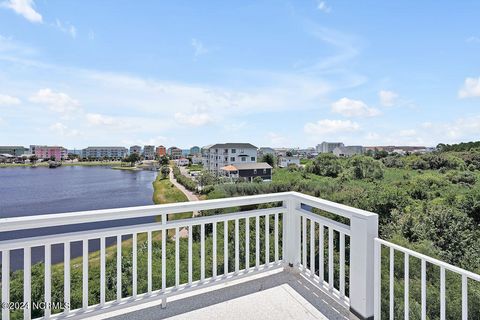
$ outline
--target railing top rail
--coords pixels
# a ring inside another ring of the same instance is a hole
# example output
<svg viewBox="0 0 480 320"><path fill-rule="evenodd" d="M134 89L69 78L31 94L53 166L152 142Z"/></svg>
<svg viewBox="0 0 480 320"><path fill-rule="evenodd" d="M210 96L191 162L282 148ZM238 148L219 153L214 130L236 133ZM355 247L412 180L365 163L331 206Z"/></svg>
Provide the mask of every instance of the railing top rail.
<svg viewBox="0 0 480 320"><path fill-rule="evenodd" d="M400 251L409 255L436 265L456 273L467 276L469 278L480 282L480 275L463 269L447 263L442 261L420 253L412 250L390 242L384 240L379 238L375 238L375 241L388 247L390 247L398 251Z"/></svg>
<svg viewBox="0 0 480 320"><path fill-rule="evenodd" d="M208 200L155 205L120 208L64 213L5 218L0 218L0 232L20 230L67 225L124 219L172 214L184 212L203 210L215 209L282 201L286 200L293 194L290 192L277 193L236 197Z"/></svg>
<svg viewBox="0 0 480 320"><path fill-rule="evenodd" d="M291 195L301 202L316 208L348 218L354 217L364 219L377 216L377 214L372 212L367 211L353 207L334 202L327 200L304 194L297 192L291 192Z"/></svg>

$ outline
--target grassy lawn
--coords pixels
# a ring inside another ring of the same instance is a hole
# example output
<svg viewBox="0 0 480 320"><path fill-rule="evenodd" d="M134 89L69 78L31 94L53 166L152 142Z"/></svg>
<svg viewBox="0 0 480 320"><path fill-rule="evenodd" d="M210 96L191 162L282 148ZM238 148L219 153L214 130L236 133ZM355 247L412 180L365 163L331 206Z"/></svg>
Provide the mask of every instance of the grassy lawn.
<svg viewBox="0 0 480 320"><path fill-rule="evenodd" d="M187 169L191 171L199 171L203 170L203 165L197 164L193 164L187 167Z"/></svg>
<svg viewBox="0 0 480 320"><path fill-rule="evenodd" d="M185 202L189 199L178 189L170 182L168 178L162 180L159 175L156 180L153 184L154 189L153 198L153 202L156 204L160 204L180 202Z"/></svg>

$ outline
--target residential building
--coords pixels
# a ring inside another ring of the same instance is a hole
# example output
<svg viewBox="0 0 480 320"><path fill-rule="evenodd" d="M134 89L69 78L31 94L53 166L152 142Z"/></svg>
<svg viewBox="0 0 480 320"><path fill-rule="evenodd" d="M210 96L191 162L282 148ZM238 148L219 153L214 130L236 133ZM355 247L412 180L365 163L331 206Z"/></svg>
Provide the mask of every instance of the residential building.
<svg viewBox="0 0 480 320"><path fill-rule="evenodd" d="M19 156L21 156L26 153L27 149L25 147L21 146L0 146L0 154L7 154L18 157Z"/></svg>
<svg viewBox="0 0 480 320"><path fill-rule="evenodd" d="M156 147L156 153L157 157L161 157L166 156L166 149L163 145L159 145L161 146Z"/></svg>
<svg viewBox="0 0 480 320"><path fill-rule="evenodd" d="M82 157L83 150L81 149L71 149L67 151L69 155L72 154L70 155L75 155L81 157Z"/></svg>
<svg viewBox="0 0 480 320"><path fill-rule="evenodd" d="M65 148L61 146L47 146L35 145L35 146L31 146L31 151L33 147L34 152L31 153L34 154L39 158L37 159L43 159L45 160L54 157L56 161L57 160L61 160L69 158L68 157L68 150Z"/></svg>
<svg viewBox="0 0 480 320"><path fill-rule="evenodd" d="M174 163L178 166L186 166L191 162L186 158L182 158L174 160Z"/></svg>
<svg viewBox="0 0 480 320"><path fill-rule="evenodd" d="M336 147L333 151L332 153L337 156L342 157L347 157L352 156L358 154L362 154L364 150L362 146L344 146L340 147Z"/></svg>
<svg viewBox="0 0 480 320"><path fill-rule="evenodd" d="M8 153L4 153L6 154L0 154L0 163L12 163L15 161L16 157Z"/></svg>
<svg viewBox="0 0 480 320"><path fill-rule="evenodd" d="M201 154L201 152L200 147L196 146L194 146L190 148L190 155L196 156Z"/></svg>
<svg viewBox="0 0 480 320"><path fill-rule="evenodd" d="M178 147L173 146L173 147L168 148L167 153L168 157L169 155L171 159L178 159L182 157L182 149L176 148Z"/></svg>
<svg viewBox="0 0 480 320"><path fill-rule="evenodd" d="M231 164L220 168L220 173L233 180L242 179L249 181L253 181L257 177L263 178L261 179L270 181L272 178L272 167L267 163L261 162L241 163Z"/></svg>
<svg viewBox="0 0 480 320"><path fill-rule="evenodd" d="M155 158L155 146L151 145L145 145L143 149L143 156L145 160L154 160Z"/></svg>
<svg viewBox="0 0 480 320"><path fill-rule="evenodd" d="M279 167L284 168L289 166L290 165L300 166L300 158L298 157L280 157L279 160Z"/></svg>
<svg viewBox="0 0 480 320"><path fill-rule="evenodd" d="M292 149L290 148L275 148L274 151L275 151L275 155L279 157L283 156L287 156L288 153L292 153Z"/></svg>
<svg viewBox="0 0 480 320"><path fill-rule="evenodd" d="M403 150L406 154L407 152L412 153L427 149L429 149L424 146L368 146L363 148L365 152L370 151L374 151L372 152L379 151L386 151L389 153L395 152L393 151L397 150Z"/></svg>
<svg viewBox="0 0 480 320"><path fill-rule="evenodd" d="M104 159L119 160L125 158L127 155L128 150L124 147L114 146L90 146L82 150L82 158L85 159L96 159L94 160Z"/></svg>
<svg viewBox="0 0 480 320"><path fill-rule="evenodd" d="M267 147L260 147L258 150L258 157L262 157L267 154L275 155L275 150L273 148Z"/></svg>
<svg viewBox="0 0 480 320"><path fill-rule="evenodd" d="M344 147L344 144L341 142L325 142L325 141L320 144L317 145L316 148L317 153L332 153L335 148L340 147Z"/></svg>
<svg viewBox="0 0 480 320"><path fill-rule="evenodd" d="M194 156L190 159L192 160L192 164L203 164L203 158L200 156Z"/></svg>
<svg viewBox="0 0 480 320"><path fill-rule="evenodd" d="M249 143L225 143L223 144L216 144L212 145L207 149L205 150L203 163L205 168L206 169L218 175L220 168L230 165L244 163L253 163L257 162L257 147Z"/></svg>
<svg viewBox="0 0 480 320"><path fill-rule="evenodd" d="M190 149L182 149L182 156L185 157L189 156L190 154Z"/></svg>
<svg viewBox="0 0 480 320"><path fill-rule="evenodd" d="M135 145L133 146L131 146L129 150L129 154L131 154L135 153L139 155L143 154L142 153L142 149L141 146Z"/></svg>

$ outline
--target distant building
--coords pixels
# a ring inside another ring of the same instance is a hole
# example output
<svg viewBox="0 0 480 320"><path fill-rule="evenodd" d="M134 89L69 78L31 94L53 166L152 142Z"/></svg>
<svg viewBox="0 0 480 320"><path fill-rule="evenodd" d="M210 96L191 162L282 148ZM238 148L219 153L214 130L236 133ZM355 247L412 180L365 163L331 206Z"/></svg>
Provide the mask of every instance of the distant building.
<svg viewBox="0 0 480 320"><path fill-rule="evenodd" d="M87 159L97 159L95 160L104 159L119 160L125 158L127 155L127 148L123 147L115 146L91 146L82 150L82 158Z"/></svg>
<svg viewBox="0 0 480 320"><path fill-rule="evenodd" d="M178 159L182 157L182 150L174 146L169 148L168 147L167 153L168 157L169 155L171 159Z"/></svg>
<svg viewBox="0 0 480 320"><path fill-rule="evenodd" d="M333 150L333 154L340 157L347 157L359 154L362 154L364 150L362 146L345 146L341 147L337 147Z"/></svg>
<svg viewBox="0 0 480 320"><path fill-rule="evenodd" d="M15 158L16 157L10 154L6 153L7 154L0 154L0 163L10 163L14 162Z"/></svg>
<svg viewBox="0 0 480 320"><path fill-rule="evenodd" d="M25 154L27 150L28 149L22 146L0 146L0 154L8 154L16 157L21 156Z"/></svg>
<svg viewBox="0 0 480 320"><path fill-rule="evenodd" d="M223 167L233 164L250 163L257 163L257 147L249 143L225 143L223 144L215 144L206 149L203 158L204 168L216 174L219 174L219 170Z"/></svg>
<svg viewBox="0 0 480 320"><path fill-rule="evenodd" d="M220 174L230 178L233 180L242 179L249 181L253 181L256 177L260 177L263 180L272 180L272 167L268 163L262 162L256 162L254 163L243 163L231 164L220 168Z"/></svg>
<svg viewBox="0 0 480 320"><path fill-rule="evenodd" d="M335 148L340 147L344 147L344 144L341 142L325 142L325 141L320 144L317 145L316 148L317 153L332 153Z"/></svg>
<svg viewBox="0 0 480 320"><path fill-rule="evenodd" d="M135 153L139 155L141 155L142 151L142 147L137 145L133 145L135 146L131 146L129 150L129 154L133 154Z"/></svg>
<svg viewBox="0 0 480 320"><path fill-rule="evenodd" d="M293 155L292 149L290 148L275 148L274 151L275 151L275 155L279 157L283 156L287 156L287 153L292 153Z"/></svg>
<svg viewBox="0 0 480 320"><path fill-rule="evenodd" d="M260 147L258 150L258 157L262 157L267 154L275 155L275 150L273 148L267 147Z"/></svg>
<svg viewBox="0 0 480 320"><path fill-rule="evenodd" d="M190 149L182 149L182 156L185 157L189 156L190 154Z"/></svg>
<svg viewBox="0 0 480 320"><path fill-rule="evenodd" d="M71 149L67 151L68 155L75 155L81 157L82 157L82 154L83 150L81 149Z"/></svg>
<svg viewBox="0 0 480 320"><path fill-rule="evenodd" d="M186 158L182 158L174 160L174 163L178 166L186 166L190 163L188 159Z"/></svg>
<svg viewBox="0 0 480 320"><path fill-rule="evenodd" d="M197 156L195 155L200 155L201 153L200 147L196 146L194 146L190 148L190 155Z"/></svg>
<svg viewBox="0 0 480 320"><path fill-rule="evenodd" d="M194 156L190 159L192 160L192 164L203 164L203 158L200 156Z"/></svg>
<svg viewBox="0 0 480 320"><path fill-rule="evenodd" d="M32 154L36 155L38 159L46 159L44 160L54 157L56 161L57 160L61 160L69 158L68 157L68 151L66 148L59 146L46 146L36 145L31 147L31 151L33 147L34 152Z"/></svg>
<svg viewBox="0 0 480 320"><path fill-rule="evenodd" d="M290 165L294 165L299 166L300 164L300 159L297 157L280 157L279 160L279 167L284 168L289 166Z"/></svg>
<svg viewBox="0 0 480 320"><path fill-rule="evenodd" d="M155 146L151 145L145 145L143 149L143 156L145 160L154 160L155 158Z"/></svg>
<svg viewBox="0 0 480 320"><path fill-rule="evenodd" d="M167 152L166 153L166 149L163 145L159 145L161 146L156 147L156 154L159 158L160 157L166 156Z"/></svg>
<svg viewBox="0 0 480 320"><path fill-rule="evenodd" d="M417 152L421 152L424 150L432 149L431 148L427 148L424 146L368 146L363 148L365 152L370 151L374 152L377 151L385 151L389 153L396 152L399 150L403 150L404 153L408 153L406 152L412 153Z"/></svg>

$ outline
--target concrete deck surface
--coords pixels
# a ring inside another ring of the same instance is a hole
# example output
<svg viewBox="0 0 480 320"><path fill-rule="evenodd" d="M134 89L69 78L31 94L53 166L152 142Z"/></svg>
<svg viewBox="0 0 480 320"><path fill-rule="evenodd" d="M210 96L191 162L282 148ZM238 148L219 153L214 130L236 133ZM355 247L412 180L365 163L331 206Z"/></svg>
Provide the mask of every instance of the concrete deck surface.
<svg viewBox="0 0 480 320"><path fill-rule="evenodd" d="M306 319L359 320L345 308L337 303L314 285L300 275L284 271L276 271L226 283L169 298L166 309L162 309L159 301L115 311L94 318L99 319L128 320L133 319L169 319L173 320L200 319L225 319L234 320L239 319L243 320L258 319Z"/></svg>

